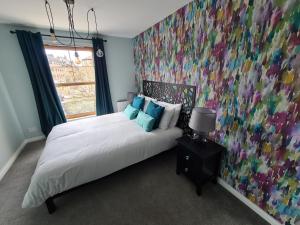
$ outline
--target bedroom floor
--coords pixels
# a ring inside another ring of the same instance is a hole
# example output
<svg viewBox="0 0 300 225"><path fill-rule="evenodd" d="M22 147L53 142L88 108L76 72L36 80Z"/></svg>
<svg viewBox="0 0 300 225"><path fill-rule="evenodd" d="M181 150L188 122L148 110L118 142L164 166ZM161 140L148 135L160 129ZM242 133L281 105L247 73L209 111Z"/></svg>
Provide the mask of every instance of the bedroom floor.
<svg viewBox="0 0 300 225"><path fill-rule="evenodd" d="M176 152L170 151L146 161L125 169L55 200L58 210L52 215L48 214L45 206L31 209L22 209L21 204L36 164L45 142L41 141L28 144L13 166L0 183L0 225L7 225L51 225L69 225L92 225L97 224L110 225L151 225L192 225L196 224L211 225L248 225L252 224L260 225L268 224L219 185L208 184L203 189L203 195L199 198L195 192L195 186L183 176L177 176L175 172Z"/></svg>

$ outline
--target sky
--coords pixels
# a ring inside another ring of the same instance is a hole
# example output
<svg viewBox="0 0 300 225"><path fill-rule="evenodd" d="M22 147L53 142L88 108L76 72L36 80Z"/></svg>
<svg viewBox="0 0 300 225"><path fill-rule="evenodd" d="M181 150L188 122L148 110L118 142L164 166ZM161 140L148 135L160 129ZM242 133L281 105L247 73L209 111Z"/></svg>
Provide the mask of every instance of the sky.
<svg viewBox="0 0 300 225"><path fill-rule="evenodd" d="M63 50L51 49L47 49L46 47L46 54L51 54L55 57L62 57L66 56L67 57L71 57L72 61L75 59L75 51L73 50ZM88 58L92 58L92 52L90 51L77 50L80 59Z"/></svg>

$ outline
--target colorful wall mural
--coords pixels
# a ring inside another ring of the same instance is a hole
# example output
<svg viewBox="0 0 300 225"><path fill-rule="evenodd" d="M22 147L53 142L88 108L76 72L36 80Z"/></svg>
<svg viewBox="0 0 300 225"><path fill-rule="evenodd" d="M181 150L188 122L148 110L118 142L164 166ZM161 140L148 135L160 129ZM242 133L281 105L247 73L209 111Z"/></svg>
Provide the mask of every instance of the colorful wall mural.
<svg viewBox="0 0 300 225"><path fill-rule="evenodd" d="M212 108L217 111L217 131L211 136L218 142L227 147L228 151L224 160L221 173L223 179L241 193L279 221L287 225L300 223L300 0L195 0L178 11L139 35L134 40L134 58L136 69L136 78L139 85L143 79L147 80L189 84L197 86L197 105Z"/></svg>

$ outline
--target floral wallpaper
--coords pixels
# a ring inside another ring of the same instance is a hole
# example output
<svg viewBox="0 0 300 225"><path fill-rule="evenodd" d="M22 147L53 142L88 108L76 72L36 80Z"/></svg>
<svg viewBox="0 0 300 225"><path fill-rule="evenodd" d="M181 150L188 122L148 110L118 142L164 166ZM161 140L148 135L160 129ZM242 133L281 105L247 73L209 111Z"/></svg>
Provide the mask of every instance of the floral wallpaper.
<svg viewBox="0 0 300 225"><path fill-rule="evenodd" d="M286 224L300 224L300 0L195 0L178 11L139 35L134 40L134 58L136 69L136 79L139 85L141 80L147 80L189 84L197 86L196 106L204 106L217 110L217 127L215 132L211 134L217 142L227 147L228 151L224 160L221 172L222 178L237 190L280 222Z"/></svg>

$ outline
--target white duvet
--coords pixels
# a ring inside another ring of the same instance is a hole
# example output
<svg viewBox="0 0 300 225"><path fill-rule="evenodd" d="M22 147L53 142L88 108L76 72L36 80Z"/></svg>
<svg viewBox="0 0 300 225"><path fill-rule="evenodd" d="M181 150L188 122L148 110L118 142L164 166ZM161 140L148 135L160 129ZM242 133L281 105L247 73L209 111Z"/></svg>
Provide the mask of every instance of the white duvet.
<svg viewBox="0 0 300 225"><path fill-rule="evenodd" d="M47 139L45 147L38 162L36 169L31 179L31 182L23 201L22 208L40 206L48 198L62 192L85 183L98 179L133 164L141 161L171 148L175 146L177 138L182 135L182 130L176 127L165 130L157 129L151 132L146 132L133 121L129 121L122 112L98 117L90 118L59 125L53 128Z"/></svg>

